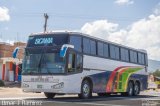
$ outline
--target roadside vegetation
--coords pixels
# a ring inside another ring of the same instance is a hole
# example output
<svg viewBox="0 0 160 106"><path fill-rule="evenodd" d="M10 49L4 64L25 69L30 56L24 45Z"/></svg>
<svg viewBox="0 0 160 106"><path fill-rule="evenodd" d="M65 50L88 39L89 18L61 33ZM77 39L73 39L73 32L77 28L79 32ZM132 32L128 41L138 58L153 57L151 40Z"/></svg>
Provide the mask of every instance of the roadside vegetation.
<svg viewBox="0 0 160 106"><path fill-rule="evenodd" d="M151 74L155 75L153 76L160 77L160 69L157 69L156 71Z"/></svg>

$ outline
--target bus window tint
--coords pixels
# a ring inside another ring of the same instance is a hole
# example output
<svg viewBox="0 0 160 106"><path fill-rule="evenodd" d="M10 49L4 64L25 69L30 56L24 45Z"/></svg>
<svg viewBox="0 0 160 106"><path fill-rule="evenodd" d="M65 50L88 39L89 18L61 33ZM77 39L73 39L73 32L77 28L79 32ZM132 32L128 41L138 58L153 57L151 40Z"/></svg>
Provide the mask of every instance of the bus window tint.
<svg viewBox="0 0 160 106"><path fill-rule="evenodd" d="M130 50L130 62L137 63L137 52Z"/></svg>
<svg viewBox="0 0 160 106"><path fill-rule="evenodd" d="M74 45L74 49L80 52L82 51L81 44L81 37L77 36L70 36L70 44Z"/></svg>
<svg viewBox="0 0 160 106"><path fill-rule="evenodd" d="M92 40L90 40L91 48L91 53L92 55L96 55L96 42Z"/></svg>
<svg viewBox="0 0 160 106"><path fill-rule="evenodd" d="M104 52L103 50L104 54L104 57L109 57L109 55L108 44L104 44L104 50L103 48Z"/></svg>
<svg viewBox="0 0 160 106"><path fill-rule="evenodd" d="M41 73L64 73L65 61L64 59L59 57L59 53L47 53L41 56L42 59L41 62Z"/></svg>
<svg viewBox="0 0 160 106"><path fill-rule="evenodd" d="M90 40L86 38L83 38L83 52L89 54L90 54Z"/></svg>
<svg viewBox="0 0 160 106"><path fill-rule="evenodd" d="M112 45L110 45L110 57L113 59L117 59L118 60L120 58L119 53L119 47Z"/></svg>
<svg viewBox="0 0 160 106"><path fill-rule="evenodd" d="M145 64L145 59L144 54L140 53L138 53L138 63L141 64Z"/></svg>
<svg viewBox="0 0 160 106"><path fill-rule="evenodd" d="M145 65L148 65L148 58L146 53L145 56Z"/></svg>
<svg viewBox="0 0 160 106"><path fill-rule="evenodd" d="M128 62L129 60L129 50L122 48L120 49L121 55L121 60L126 61Z"/></svg>
<svg viewBox="0 0 160 106"><path fill-rule="evenodd" d="M75 70L75 64L76 66L75 61L75 54L74 53L70 53L69 55L68 62L68 72L74 72Z"/></svg>
<svg viewBox="0 0 160 106"><path fill-rule="evenodd" d="M99 42L98 43L98 54L99 56L103 56L103 43Z"/></svg>

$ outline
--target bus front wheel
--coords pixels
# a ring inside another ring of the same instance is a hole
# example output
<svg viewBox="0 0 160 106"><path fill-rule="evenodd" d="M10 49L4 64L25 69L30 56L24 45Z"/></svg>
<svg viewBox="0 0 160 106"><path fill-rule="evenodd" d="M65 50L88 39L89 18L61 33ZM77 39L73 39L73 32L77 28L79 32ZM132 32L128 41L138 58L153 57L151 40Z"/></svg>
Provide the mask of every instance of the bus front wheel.
<svg viewBox="0 0 160 106"><path fill-rule="evenodd" d="M82 83L81 88L81 93L77 95L79 96L79 97L83 99L87 99L91 97L92 97L92 88L91 84L88 80L84 80Z"/></svg>
<svg viewBox="0 0 160 106"><path fill-rule="evenodd" d="M57 94L53 93L50 93L44 92L44 95L49 99L55 98L53 97Z"/></svg>

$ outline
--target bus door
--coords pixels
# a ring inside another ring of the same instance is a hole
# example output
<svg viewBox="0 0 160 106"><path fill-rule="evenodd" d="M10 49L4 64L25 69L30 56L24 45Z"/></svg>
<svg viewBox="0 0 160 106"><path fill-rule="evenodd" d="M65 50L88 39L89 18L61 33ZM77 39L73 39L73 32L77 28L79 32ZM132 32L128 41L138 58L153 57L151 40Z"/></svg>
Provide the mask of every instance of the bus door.
<svg viewBox="0 0 160 106"><path fill-rule="evenodd" d="M82 72L83 66L82 62L83 64L82 60L83 62L82 57L82 55L81 54L74 51L69 51L68 55L68 59L66 60L68 60L67 65L68 63L67 68L67 73L77 73Z"/></svg>

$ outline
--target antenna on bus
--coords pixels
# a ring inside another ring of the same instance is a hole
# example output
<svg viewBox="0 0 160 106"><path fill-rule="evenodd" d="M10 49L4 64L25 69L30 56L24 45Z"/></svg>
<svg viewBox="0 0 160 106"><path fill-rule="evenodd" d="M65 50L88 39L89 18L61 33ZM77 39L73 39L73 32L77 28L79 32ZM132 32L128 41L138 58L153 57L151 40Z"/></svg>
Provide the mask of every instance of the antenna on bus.
<svg viewBox="0 0 160 106"><path fill-rule="evenodd" d="M47 22L47 21L49 17L47 14L48 13L44 13L45 22L44 27L44 34L46 32Z"/></svg>

